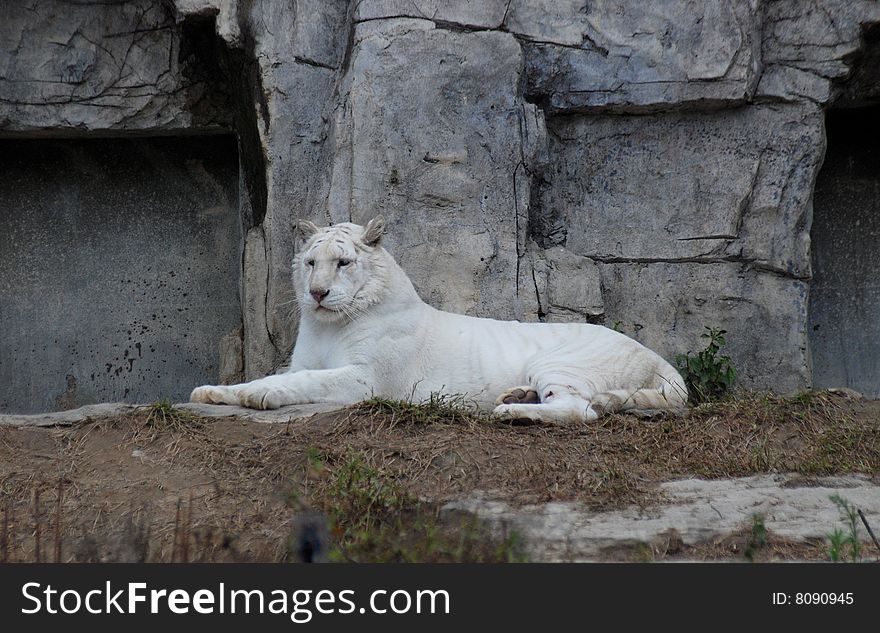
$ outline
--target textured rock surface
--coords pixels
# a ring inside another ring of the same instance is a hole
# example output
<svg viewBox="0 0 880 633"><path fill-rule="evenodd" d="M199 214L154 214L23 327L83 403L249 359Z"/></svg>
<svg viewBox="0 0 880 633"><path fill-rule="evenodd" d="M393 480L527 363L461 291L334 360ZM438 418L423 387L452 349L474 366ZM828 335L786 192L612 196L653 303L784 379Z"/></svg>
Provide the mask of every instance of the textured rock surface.
<svg viewBox="0 0 880 633"><path fill-rule="evenodd" d="M332 108L337 78L336 67L341 61L349 28L345 22L349 3L338 0L307 0L291 6L276 2L239 5L238 20L244 32L243 41L253 41L253 48L243 45L254 77L250 87L258 89L255 98L248 105L255 108L257 143L250 153L259 155L264 164L261 183L265 188L264 197L254 201L254 221L262 232L262 267L249 272L252 276L265 277L265 290L258 284L255 296L244 301L263 312L245 332L245 346L252 351L253 364L246 367L247 376L256 377L286 361L295 339L295 321L292 317L290 266L293 255L292 226L298 217L320 218L323 203L322 166L327 160L324 122Z"/></svg>
<svg viewBox="0 0 880 633"><path fill-rule="evenodd" d="M738 385L749 388L770 388L785 393L802 389L810 384L807 330L807 283L780 275L758 272L747 265L733 262L691 263L655 263L601 264L607 324L618 323L621 330L671 360L678 353L701 350L707 342L699 338L708 324L728 331L725 353L729 353L738 372Z"/></svg>
<svg viewBox="0 0 880 633"><path fill-rule="evenodd" d="M379 19L401 17L422 18L443 23L450 23L463 27L490 29L499 29L503 24L510 4L510 0L360 0L356 5L354 16L357 22Z"/></svg>
<svg viewBox="0 0 880 633"><path fill-rule="evenodd" d="M3 2L0 11L0 131L51 130L55 132L162 130L225 126L229 109L223 109L223 96L210 94L213 88L191 63L190 52L183 43L172 12L162 3L151 0L137 0L123 3Z"/></svg>
<svg viewBox="0 0 880 633"><path fill-rule="evenodd" d="M821 103L826 103L849 88L841 81L852 71L853 62L867 50L863 37L865 28L880 21L880 5L870 0L774 0L765 4L763 25L762 59L766 67L755 96L798 101L807 99Z"/></svg>
<svg viewBox="0 0 880 633"><path fill-rule="evenodd" d="M498 318L522 317L522 307L517 304L517 264L522 252L518 244L528 214L529 168L526 144L543 140L524 138L526 116L534 120L534 106L523 102L516 93L522 58L518 44L510 34L489 32L455 32L437 28L431 21L406 18L359 23L355 31L351 64L345 80L347 90L336 126L337 141L329 199L329 217L335 222L350 220L365 224L373 215L384 214L388 228L386 247L398 258L424 299L438 307ZM388 107L401 92L409 97ZM528 288L529 301L534 302L534 288Z"/></svg>
<svg viewBox="0 0 880 633"><path fill-rule="evenodd" d="M293 254L292 223L299 216L322 222L388 216L388 243L426 299L436 306L483 316L613 323L670 357L699 345L704 325L724 326L744 385L788 390L808 386L812 380L807 338L813 188L825 147L822 108L863 106L879 101L880 7L871 0L666 0L662 2L557 0L299 0L289 3L197 0L78 3L31 1L0 6L0 136L234 133L239 141L242 274L240 344L221 333L209 353L223 361L224 379L261 376L282 364L296 337L289 269Z"/></svg>
<svg viewBox="0 0 880 633"><path fill-rule="evenodd" d="M534 262L532 270L541 315L549 322L602 322L605 312L602 294L600 269L594 261L571 252L562 247L552 247L543 252L543 256Z"/></svg>
<svg viewBox="0 0 880 633"><path fill-rule="evenodd" d="M864 25L880 21L880 7L872 0L775 0L767 3L765 8L762 53L764 62L768 64L779 63L804 70L829 79L844 77L849 71L848 57L858 52L862 45L861 36Z"/></svg>
<svg viewBox="0 0 880 633"><path fill-rule="evenodd" d="M0 426L33 426L46 427L75 425L96 418L129 415L135 413L139 410L149 409L152 405L148 404L133 404L118 402L112 402L84 406L63 411L34 414L10 414L0 413ZM289 406L274 410L263 411L233 406L187 403L175 405L175 409L207 418L218 418L233 417L244 420L266 423L284 423L309 417L313 415L339 409L338 405L316 404Z"/></svg>
<svg viewBox="0 0 880 633"><path fill-rule="evenodd" d="M729 480L708 480L690 479L662 483L659 488L669 497L669 504L648 509L633 508L609 512L591 512L573 503L559 502L513 509L505 503L478 497L450 503L443 508L448 513L465 512L474 514L507 533L514 530L521 536L530 560L546 562L596 560L621 551L631 551L639 547L658 547L662 551L671 537L670 531L686 545L699 545L752 527L754 514L762 515L767 529L775 535L795 541L823 539L836 527L840 527L840 512L829 497L835 494L841 495L869 516L880 514L880 488L868 478L859 476L829 477L804 485L793 475L763 475Z"/></svg>
<svg viewBox="0 0 880 633"><path fill-rule="evenodd" d="M760 69L760 13L758 0L676 0L657 2L602 0L595 2L513 0L505 26L528 41L525 46L529 92L545 98L552 111L603 109L640 111L686 105L703 106L744 103L754 92Z"/></svg>
<svg viewBox="0 0 880 633"><path fill-rule="evenodd" d="M545 173L540 213L545 217L555 216L547 241L559 241L563 234L566 247L579 254L601 260L702 260L738 259L800 278L809 275L808 242L805 238L811 186L821 163L824 149L821 114L812 106L759 106L709 113L669 113L644 116L611 116L567 117L551 123L550 165Z"/></svg>
<svg viewBox="0 0 880 633"><path fill-rule="evenodd" d="M607 324L620 321L624 331L671 359L678 352L699 349L704 324L724 327L729 332L730 350L744 386L772 385L785 391L809 385L805 316L809 300L803 280L810 277L808 226L811 218L811 188L823 157L822 117L814 106L758 106L707 113L667 113L642 116L613 116L567 117L550 121L550 162L545 171L536 223L537 239L545 245L563 244L566 250L600 264ZM756 320L768 329L753 327ZM768 347L768 332L775 337Z"/></svg>

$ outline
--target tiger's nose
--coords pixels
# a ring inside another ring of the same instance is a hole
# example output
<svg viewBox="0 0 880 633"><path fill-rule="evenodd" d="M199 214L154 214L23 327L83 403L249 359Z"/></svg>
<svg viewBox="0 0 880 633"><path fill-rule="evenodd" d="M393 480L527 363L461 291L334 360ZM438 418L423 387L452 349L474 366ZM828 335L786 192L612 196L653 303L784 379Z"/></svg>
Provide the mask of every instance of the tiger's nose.
<svg viewBox="0 0 880 633"><path fill-rule="evenodd" d="M323 299L326 298L329 293L329 289L319 289L317 290L311 290L310 293L316 302L320 304Z"/></svg>

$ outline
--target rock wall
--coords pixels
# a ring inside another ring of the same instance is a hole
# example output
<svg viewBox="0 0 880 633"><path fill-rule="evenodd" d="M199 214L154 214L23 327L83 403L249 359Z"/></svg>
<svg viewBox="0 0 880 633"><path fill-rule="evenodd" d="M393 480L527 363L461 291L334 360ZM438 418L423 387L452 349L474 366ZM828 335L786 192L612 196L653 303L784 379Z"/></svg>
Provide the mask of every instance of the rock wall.
<svg viewBox="0 0 880 633"><path fill-rule="evenodd" d="M424 298L437 307L491 317L614 324L667 357L700 347L703 325L724 326L742 386L792 391L812 384L808 327L813 189L825 152L824 110L868 104L876 99L880 5L870 0L481 0L298 0L284 4L239 0L153 0L81 4L61 2L4 3L0 9L0 136L26 136L236 133L241 163L243 374L255 377L280 366L296 338L288 268L293 254L292 222L300 216L319 222L364 221L381 212L389 220L388 249L400 260Z"/></svg>

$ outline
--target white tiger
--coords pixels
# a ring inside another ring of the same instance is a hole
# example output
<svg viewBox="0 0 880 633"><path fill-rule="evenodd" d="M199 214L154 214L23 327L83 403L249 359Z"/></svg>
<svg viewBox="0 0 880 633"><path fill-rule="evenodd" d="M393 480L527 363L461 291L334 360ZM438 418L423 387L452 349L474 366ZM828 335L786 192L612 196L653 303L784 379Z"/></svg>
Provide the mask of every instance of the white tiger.
<svg viewBox="0 0 880 633"><path fill-rule="evenodd" d="M680 374L657 354L619 332L598 325L533 323L477 318L440 311L422 302L404 271L381 245L385 222L378 216L365 227L348 222L321 229L307 220L297 223L301 246L292 266L300 314L298 337L287 371L239 385L197 387L190 396L193 402L240 405L261 409L272 409L291 404L314 403L352 404L373 396L418 402L436 393L463 395L501 418L523 418L554 423L573 423L596 419L605 412L637 408L679 410L685 407L688 393Z"/></svg>

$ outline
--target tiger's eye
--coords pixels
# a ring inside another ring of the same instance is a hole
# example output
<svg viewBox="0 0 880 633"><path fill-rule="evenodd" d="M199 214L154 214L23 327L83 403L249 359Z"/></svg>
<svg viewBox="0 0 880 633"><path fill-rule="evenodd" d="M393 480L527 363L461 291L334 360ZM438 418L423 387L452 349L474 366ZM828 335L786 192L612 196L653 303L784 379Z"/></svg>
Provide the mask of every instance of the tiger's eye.
<svg viewBox="0 0 880 633"><path fill-rule="evenodd" d="M306 264L311 267L313 267L315 263L314 260L307 260Z"/></svg>
<svg viewBox="0 0 880 633"><path fill-rule="evenodd" d="M338 267L343 267L347 266L351 264L351 260L345 259L340 259L338 263Z"/></svg>

